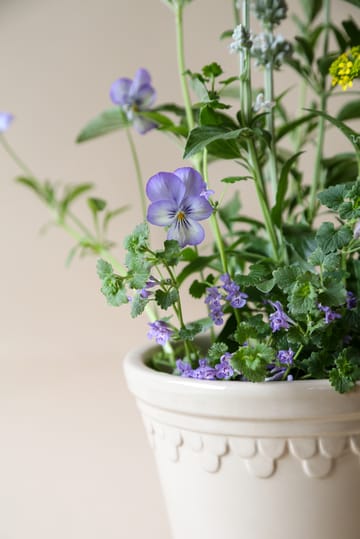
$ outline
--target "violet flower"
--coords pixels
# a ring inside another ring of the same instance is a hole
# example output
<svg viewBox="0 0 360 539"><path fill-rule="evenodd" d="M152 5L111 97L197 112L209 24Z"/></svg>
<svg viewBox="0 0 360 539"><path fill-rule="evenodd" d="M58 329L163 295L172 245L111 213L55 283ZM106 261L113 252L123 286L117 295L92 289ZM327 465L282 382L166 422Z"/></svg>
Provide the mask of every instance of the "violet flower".
<svg viewBox="0 0 360 539"><path fill-rule="evenodd" d="M325 316L324 318L325 324L328 324L337 319L341 319L341 314L337 313L336 312L331 310L332 309L328 306L323 306L320 302L318 305L318 309L323 312L324 312Z"/></svg>
<svg viewBox="0 0 360 539"><path fill-rule="evenodd" d="M277 354L277 358L281 364L288 365L292 365L294 356L294 351L290 348L287 350L280 350Z"/></svg>
<svg viewBox="0 0 360 539"><path fill-rule="evenodd" d="M223 283L223 288L227 294L225 298L230 304L234 308L238 309L244 307L246 303L248 296L247 294L240 291L240 287L233 281L227 273L221 276L220 279Z"/></svg>
<svg viewBox="0 0 360 539"><path fill-rule="evenodd" d="M357 304L357 299L355 295L352 291L347 291L346 296L346 308L349 310L356 308Z"/></svg>
<svg viewBox="0 0 360 539"><path fill-rule="evenodd" d="M172 334L172 330L171 330L166 322L159 320L154 322L149 323L150 329L147 335L149 339L154 339L160 345L165 345L170 338Z"/></svg>
<svg viewBox="0 0 360 539"><path fill-rule="evenodd" d="M231 378L234 374L234 370L230 363L230 360L232 356L232 354L228 352L225 353L225 354L221 356L220 361L221 362L215 365L216 377L218 379L227 379Z"/></svg>
<svg viewBox="0 0 360 539"><path fill-rule="evenodd" d="M282 305L279 300L274 302L270 301L268 302L275 310L275 312L271 313L269 317L269 323L271 328L273 332L279 331L281 329L288 329L293 321L284 311Z"/></svg>
<svg viewBox="0 0 360 539"><path fill-rule="evenodd" d="M205 234L203 227L197 222L209 218L213 211L211 204L201 194L207 186L197 171L189 167L184 167L176 170L172 173L168 172L160 172L149 179L146 186L146 193L151 202L147 215L147 219L151 224L168 227L167 240L177 240L181 248L187 245L197 245L203 241Z"/></svg>
<svg viewBox="0 0 360 539"><path fill-rule="evenodd" d="M0 112L0 133L3 133L8 129L14 118L14 116L10 113L4 112Z"/></svg>
<svg viewBox="0 0 360 539"><path fill-rule="evenodd" d="M215 325L223 325L223 312L221 303L222 297L221 293L219 292L219 288L216 286L206 288L206 293L205 304L207 304L209 308L209 315Z"/></svg>
<svg viewBox="0 0 360 539"><path fill-rule="evenodd" d="M151 85L151 77L147 69L139 68L136 73L133 80L126 78L120 78L113 83L110 90L110 97L113 103L120 106L126 114L128 119L140 134L144 134L151 129L156 127L156 124L143 116L141 112L149 111L156 98L156 93L154 89Z"/></svg>

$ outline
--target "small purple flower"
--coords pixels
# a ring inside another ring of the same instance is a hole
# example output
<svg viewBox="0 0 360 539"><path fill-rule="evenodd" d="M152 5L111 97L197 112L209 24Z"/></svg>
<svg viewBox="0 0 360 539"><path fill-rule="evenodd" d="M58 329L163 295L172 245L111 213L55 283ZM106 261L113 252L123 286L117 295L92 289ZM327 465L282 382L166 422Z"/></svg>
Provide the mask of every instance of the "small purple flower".
<svg viewBox="0 0 360 539"><path fill-rule="evenodd" d="M357 299L355 295L352 291L347 291L346 298L346 308L350 310L353 309L355 309L357 305Z"/></svg>
<svg viewBox="0 0 360 539"><path fill-rule="evenodd" d="M223 312L221 303L222 297L221 293L219 292L219 288L216 286L206 288L206 293L205 304L207 304L209 308L209 314L215 325L223 325Z"/></svg>
<svg viewBox="0 0 360 539"><path fill-rule="evenodd" d="M191 376L192 378L206 380L215 380L216 378L216 370L213 368L209 366L208 361L206 358L199 360L199 366L198 368L193 370Z"/></svg>
<svg viewBox="0 0 360 539"><path fill-rule="evenodd" d="M0 133L3 133L8 129L14 118L14 116L10 113L4 112L0 112Z"/></svg>
<svg viewBox="0 0 360 539"><path fill-rule="evenodd" d="M270 327L273 332L279 331L281 329L288 329L293 321L284 311L282 305L279 300L274 302L270 301L268 302L275 310L275 312L271 313L269 317L269 321Z"/></svg>
<svg viewBox="0 0 360 539"><path fill-rule="evenodd" d="M143 116L142 117L141 112L145 112L150 110L156 98L156 93L154 89L151 85L151 77L147 69L139 68L136 73L133 80L126 78L120 78L113 83L110 90L110 97L114 104L119 105L125 112L129 121L131 121L135 128L140 134L144 134L157 125Z"/></svg>
<svg viewBox="0 0 360 539"><path fill-rule="evenodd" d="M151 288L152 288L158 284L158 281L152 276L150 276L148 280L145 284L145 286L141 289L139 293L142 299L147 299L151 294Z"/></svg>
<svg viewBox="0 0 360 539"><path fill-rule="evenodd" d="M226 301L228 301L232 307L237 309L241 308L245 306L248 295L240 291L240 287L232 280L228 274L223 274L220 278L223 283L223 289L227 292Z"/></svg>
<svg viewBox="0 0 360 539"><path fill-rule="evenodd" d="M156 342L161 345L165 345L170 338L172 334L172 330L171 330L166 322L158 320L159 321L151 322L149 323L150 329L147 335L149 339L155 339Z"/></svg>
<svg viewBox="0 0 360 539"><path fill-rule="evenodd" d="M325 324L329 324L330 323L336 319L340 319L341 318L341 314L337 313L336 312L331 310L332 309L328 306L323 306L320 302L318 305L318 309L323 312L324 312L325 316L324 318Z"/></svg>
<svg viewBox="0 0 360 539"><path fill-rule="evenodd" d="M225 354L221 356L220 361L221 362L215 365L216 377L218 379L227 379L231 378L234 374L234 370L230 364L230 360L232 356L232 354L228 352L225 353Z"/></svg>
<svg viewBox="0 0 360 539"><path fill-rule="evenodd" d="M278 381L282 380L286 371L286 367L281 367L271 364L267 366L268 372L268 376L266 376L265 381L268 382L274 381Z"/></svg>
<svg viewBox="0 0 360 539"><path fill-rule="evenodd" d="M177 359L179 360L176 360L176 366L181 376L186 377L192 377L192 373L193 371L190 364L186 362L181 359Z"/></svg>
<svg viewBox="0 0 360 539"><path fill-rule="evenodd" d="M294 351L290 348L287 350L280 350L277 354L277 358L281 364L288 365L288 366L292 365L294 356Z"/></svg>
<svg viewBox="0 0 360 539"><path fill-rule="evenodd" d="M184 167L176 170L172 173L166 172L160 172L149 179L146 186L146 193L151 202L147 214L147 219L151 224L168 227L167 240L177 240L181 248L187 245L196 245L202 242L205 236L204 228L197 222L208 218L212 214L213 209L209 202L201 194L206 185L201 176L197 171L189 167Z"/></svg>

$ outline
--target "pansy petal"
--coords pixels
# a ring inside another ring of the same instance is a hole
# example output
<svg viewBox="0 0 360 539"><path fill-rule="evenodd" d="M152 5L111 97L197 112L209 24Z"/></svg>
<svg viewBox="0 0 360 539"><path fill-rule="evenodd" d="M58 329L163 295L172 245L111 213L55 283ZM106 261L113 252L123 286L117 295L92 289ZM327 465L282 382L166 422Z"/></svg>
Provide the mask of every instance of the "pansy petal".
<svg viewBox="0 0 360 539"><path fill-rule="evenodd" d="M147 85L151 86L151 78L150 74L147 70L143 68L139 68L136 72L131 86L131 93L133 94L137 93L142 86Z"/></svg>
<svg viewBox="0 0 360 539"><path fill-rule="evenodd" d="M130 104L129 93L132 82L129 78L120 78L113 83L110 89L110 97L113 103L119 105L126 105Z"/></svg>
<svg viewBox="0 0 360 539"><path fill-rule="evenodd" d="M8 129L14 118L14 116L10 113L4 112L0 112L0 133L2 133L6 131Z"/></svg>
<svg viewBox="0 0 360 539"><path fill-rule="evenodd" d="M127 116L132 118L133 125L137 132L141 134L144 134L150 130L157 127L157 124L140 115L134 114Z"/></svg>
<svg viewBox="0 0 360 539"><path fill-rule="evenodd" d="M173 201L169 200L162 200L151 203L148 208L147 215L147 219L151 224L159 226L168 226L172 224L174 220L175 216L177 212L177 206Z"/></svg>
<svg viewBox="0 0 360 539"><path fill-rule="evenodd" d="M202 242L205 236L205 233L203 228L198 222L187 219L183 221L176 220L170 227L168 231L167 238L169 240L177 240L181 248L187 245L196 245Z"/></svg>
<svg viewBox="0 0 360 539"><path fill-rule="evenodd" d="M149 199L153 202L160 200L168 200L175 201L178 206L183 198L185 191L185 187L182 181L175 174L167 172L159 172L148 180L146 187L146 193Z"/></svg>
<svg viewBox="0 0 360 539"><path fill-rule="evenodd" d="M190 167L182 167L175 170L174 172L183 182L186 188L186 192L185 196L200 196L201 192L207 187L200 173L194 169Z"/></svg>
<svg viewBox="0 0 360 539"><path fill-rule="evenodd" d="M204 197L200 196L190 197L184 198L181 207L184 212L188 217L197 221L205 219L209 217L213 213L213 209L210 203Z"/></svg>
<svg viewBox="0 0 360 539"><path fill-rule="evenodd" d="M130 97L132 101L139 110L148 110L153 104L156 98L156 94L154 88L149 85L143 85L134 93L131 88L130 93Z"/></svg>

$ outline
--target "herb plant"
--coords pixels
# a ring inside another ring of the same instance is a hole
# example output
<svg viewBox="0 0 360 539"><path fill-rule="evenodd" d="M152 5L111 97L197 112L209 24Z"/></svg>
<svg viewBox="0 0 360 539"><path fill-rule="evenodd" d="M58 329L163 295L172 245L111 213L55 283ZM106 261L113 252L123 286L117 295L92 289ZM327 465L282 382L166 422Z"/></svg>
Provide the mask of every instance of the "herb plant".
<svg viewBox="0 0 360 539"><path fill-rule="evenodd" d="M94 233L82 224L72 210L73 201L87 194L91 185L81 184L59 193L52 183L39 181L18 158L3 135L13 119L7 112L0 115L1 143L24 170L18 181L31 189L50 208L57 224L74 237L76 244L71 253L90 252L98 256L97 269L103 294L112 306L130 303L133 318L145 313L149 318L148 337L162 346L152 359L152 367L180 376L210 380L289 381L313 378L326 379L340 392L350 391L360 378L360 135L347 124L360 116L359 92L355 89L360 73L360 29L352 18L335 25L331 18L331 0L301 0L299 8L302 13L295 18L298 34L292 42L277 32L280 24L289 15L286 0L235 0L233 29L222 33L225 53L233 53L237 73L226 76L218 63L210 63L196 72L190 71L184 60L183 14L191 0L164 0L175 16L178 66L184 103L156 104L156 94L149 71L140 67L132 79L123 77L114 82L109 93L114 106L94 118L79 134L78 143L121 129L126 131L134 162L144 220L125 241L126 259L121 265L113 255L114 246L107 238L107 224L125 208L110 210L102 198L86 198L94 223ZM143 184L132 129L148 138L154 129L169 135L183 147L184 166L173 171L160 171ZM288 88L275 95L274 78L285 64L296 72L305 96L300 117L286 107ZM212 188L211 162L230 159L238 165L238 175L222 178L224 191L234 191L228 202ZM261 221L242 214L237 197L244 181L253 182L262 217ZM353 150L328 157L327 129L340 129ZM189 321L182 306L185 294L204 305L203 319ZM333 96L346 90L351 97L334 115L327 112ZM151 233L154 226L164 228L163 248L152 248ZM312 176L302 170L303 157L315 145ZM263 88L252 87L252 70L262 70ZM210 346L205 351L196 340L201 333L209 334ZM360 0L344 0L354 5L360 7Z"/></svg>

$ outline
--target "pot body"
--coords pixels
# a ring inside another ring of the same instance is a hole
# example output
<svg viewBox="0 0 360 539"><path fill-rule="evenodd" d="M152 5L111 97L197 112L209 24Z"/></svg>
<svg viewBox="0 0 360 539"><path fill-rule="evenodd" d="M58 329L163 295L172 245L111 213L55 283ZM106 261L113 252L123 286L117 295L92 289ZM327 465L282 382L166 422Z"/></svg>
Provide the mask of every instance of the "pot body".
<svg viewBox="0 0 360 539"><path fill-rule="evenodd" d="M155 372L144 364L153 351L147 348L130 352L125 359L125 373L129 389L135 396L154 450L169 516L173 539L220 539L263 539L267 538L282 539L360 539L360 385L353 391L344 395L337 394L326 380L260 383L192 380Z"/></svg>

